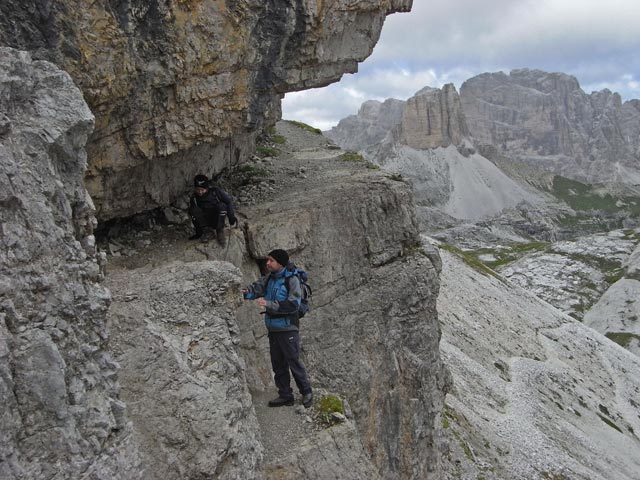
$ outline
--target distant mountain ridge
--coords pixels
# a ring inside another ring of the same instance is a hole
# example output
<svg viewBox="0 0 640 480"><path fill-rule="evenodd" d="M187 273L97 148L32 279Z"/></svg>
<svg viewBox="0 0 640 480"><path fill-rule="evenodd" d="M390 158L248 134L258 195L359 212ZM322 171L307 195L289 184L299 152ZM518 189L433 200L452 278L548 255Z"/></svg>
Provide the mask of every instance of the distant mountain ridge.
<svg viewBox="0 0 640 480"><path fill-rule="evenodd" d="M640 184L640 100L631 100L623 103L619 94L606 90L585 94L575 77L562 73L549 73L538 70L520 69L506 74L502 72L481 74L464 82L458 95L451 83L440 89L424 88L406 102L392 99L382 102L366 101L358 115L347 117L326 134L344 148L364 150L384 139L383 129L393 133L393 141L419 149L461 144L467 138L480 148L491 146L497 153L547 171L590 183L607 183ZM432 104L435 97L439 108L426 109L425 100L430 97ZM434 137L434 126L440 129L441 138ZM364 129L376 135L362 135ZM402 115L396 112L404 104Z"/></svg>

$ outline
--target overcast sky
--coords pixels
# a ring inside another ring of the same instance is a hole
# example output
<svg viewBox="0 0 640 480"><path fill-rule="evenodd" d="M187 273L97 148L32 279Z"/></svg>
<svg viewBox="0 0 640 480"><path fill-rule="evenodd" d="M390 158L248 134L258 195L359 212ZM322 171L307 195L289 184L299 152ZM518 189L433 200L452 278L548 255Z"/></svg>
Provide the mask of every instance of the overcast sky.
<svg viewBox="0 0 640 480"><path fill-rule="evenodd" d="M508 71L517 68L531 68L573 74L587 93L605 88L620 93L624 100L640 97L640 0L415 0L412 12L388 16L381 37L371 57L360 64L359 73L344 76L341 82L324 88L287 94L283 102L283 118L303 121L327 130L345 116L356 113L361 103L367 99L408 98L424 86L440 87L452 81L458 89L464 80L483 72Z"/></svg>

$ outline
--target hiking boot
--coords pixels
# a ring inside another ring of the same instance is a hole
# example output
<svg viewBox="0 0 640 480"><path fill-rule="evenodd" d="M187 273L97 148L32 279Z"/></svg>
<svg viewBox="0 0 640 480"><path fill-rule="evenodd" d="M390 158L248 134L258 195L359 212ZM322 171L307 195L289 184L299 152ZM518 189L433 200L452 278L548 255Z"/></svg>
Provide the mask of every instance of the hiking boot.
<svg viewBox="0 0 640 480"><path fill-rule="evenodd" d="M310 408L313 403L313 393L311 392L308 393L303 395L302 402L302 403L305 408Z"/></svg>
<svg viewBox="0 0 640 480"><path fill-rule="evenodd" d="M202 232L196 232L196 233L188 238L188 240L196 240L202 237Z"/></svg>
<svg viewBox="0 0 640 480"><path fill-rule="evenodd" d="M269 408L270 407L292 406L294 403L294 398L289 398L277 397L278 398L269 401L268 404Z"/></svg>

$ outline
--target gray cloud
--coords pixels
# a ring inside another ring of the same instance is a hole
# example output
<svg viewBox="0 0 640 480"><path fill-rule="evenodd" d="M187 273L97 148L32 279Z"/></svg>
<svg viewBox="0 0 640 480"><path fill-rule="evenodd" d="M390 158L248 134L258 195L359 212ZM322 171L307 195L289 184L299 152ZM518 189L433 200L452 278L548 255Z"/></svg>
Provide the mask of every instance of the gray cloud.
<svg viewBox="0 0 640 480"><path fill-rule="evenodd" d="M586 92L606 88L619 92L624 99L640 98L640 3L636 0L502 0L483 1L473 0L414 0L413 12L388 16L380 41L371 57L362 64L358 74L345 76L341 82L322 89L286 95L283 105L284 116L315 124L321 128L328 128L346 115L356 113L360 104L366 99L407 98L426 85L437 87L450 82L459 87L462 81L479 73L525 67L564 72L576 76Z"/></svg>

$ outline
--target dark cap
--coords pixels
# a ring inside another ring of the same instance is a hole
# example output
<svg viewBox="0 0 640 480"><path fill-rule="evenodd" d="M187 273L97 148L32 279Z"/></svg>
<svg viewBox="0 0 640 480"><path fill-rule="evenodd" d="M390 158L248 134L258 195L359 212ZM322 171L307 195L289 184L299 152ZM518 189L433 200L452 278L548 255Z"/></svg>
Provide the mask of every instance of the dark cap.
<svg viewBox="0 0 640 480"><path fill-rule="evenodd" d="M284 250L280 249L276 249L271 251L268 255L278 262L281 266L285 267L288 265L289 261L289 257L288 253Z"/></svg>
<svg viewBox="0 0 640 480"><path fill-rule="evenodd" d="M208 189L209 187L208 183L209 181L208 177L202 174L199 174L194 177L194 187Z"/></svg>

